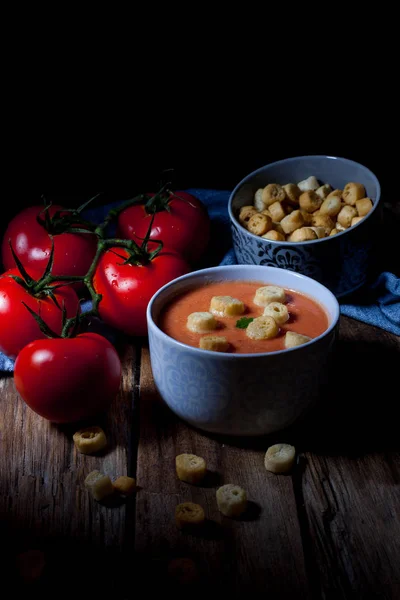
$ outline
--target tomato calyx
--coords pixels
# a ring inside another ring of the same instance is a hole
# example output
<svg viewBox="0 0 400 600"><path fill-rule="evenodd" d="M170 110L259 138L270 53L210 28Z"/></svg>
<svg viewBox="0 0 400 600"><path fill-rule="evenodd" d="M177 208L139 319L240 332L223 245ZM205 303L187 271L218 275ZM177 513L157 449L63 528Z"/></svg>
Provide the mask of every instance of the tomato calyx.
<svg viewBox="0 0 400 600"><path fill-rule="evenodd" d="M176 199L191 205L194 208L198 208L187 199L180 196L175 192L167 188L163 194L157 194L152 197L146 202L145 207L145 211L149 214L153 214L164 211L171 212L170 203Z"/></svg>
<svg viewBox="0 0 400 600"><path fill-rule="evenodd" d="M49 211L53 203L47 200L43 195L42 198L44 207L37 217L37 221L52 236L64 233L95 233L96 225L82 218L81 213L87 206L102 194L98 193L76 209L67 209L58 210L51 216Z"/></svg>
<svg viewBox="0 0 400 600"><path fill-rule="evenodd" d="M198 208L197 205L191 203L189 199L182 197L171 189L174 169L166 169L162 174L159 184L160 188L159 192L153 195L149 195L145 202L145 206L144 207L147 214L153 214L164 211L171 212L170 203L175 199L176 199L188 204L194 208Z"/></svg>
<svg viewBox="0 0 400 600"><path fill-rule="evenodd" d="M42 333L49 339L63 339L76 337L79 334L81 322L89 316L89 311L86 313L80 313L80 306L78 305L77 311L74 317L67 318L67 309L64 301L61 309L57 303L57 305L62 311L62 330L61 335L58 334L53 330L50 327L38 313L37 313L24 302L21 302L30 313L37 323Z"/></svg>
<svg viewBox="0 0 400 600"><path fill-rule="evenodd" d="M171 200L171 193L166 190L161 194L157 194L147 200L144 207L147 214L151 214L153 215L159 212L166 211L171 212L169 204Z"/></svg>
<svg viewBox="0 0 400 600"><path fill-rule="evenodd" d="M155 215L153 213L149 226L140 246L133 240L128 240L114 239L106 241L106 245L113 247L113 252L123 260L122 265L130 264L138 266L149 264L159 253L163 247L163 242L160 240L150 239L150 237ZM122 247L125 251L125 256L120 255L115 251L115 247ZM156 245L156 247L152 249L150 247L150 242L152 246Z"/></svg>
<svg viewBox="0 0 400 600"><path fill-rule="evenodd" d="M175 198L187 203L191 204L189 200L182 198L174 192L169 189L171 182L165 182L160 188L158 192L153 195L149 194L140 194L123 202L118 206L110 210L102 223L95 228L94 232L100 239L105 240L106 238L105 232L109 224L116 219L119 215L121 213L132 206L139 205L144 205L146 212L153 215L164 210L170 211L169 203Z"/></svg>
<svg viewBox="0 0 400 600"><path fill-rule="evenodd" d="M12 247L11 240L9 240L9 246L20 275L7 275L24 288L31 296L40 297L49 296L61 311L61 308L54 293L57 289L78 281L82 281L84 277L76 276L63 276L53 277L52 271L54 260L54 244L52 238L52 246L48 262L45 270L41 277L37 280L30 276L26 270ZM65 281L62 283L59 281Z"/></svg>

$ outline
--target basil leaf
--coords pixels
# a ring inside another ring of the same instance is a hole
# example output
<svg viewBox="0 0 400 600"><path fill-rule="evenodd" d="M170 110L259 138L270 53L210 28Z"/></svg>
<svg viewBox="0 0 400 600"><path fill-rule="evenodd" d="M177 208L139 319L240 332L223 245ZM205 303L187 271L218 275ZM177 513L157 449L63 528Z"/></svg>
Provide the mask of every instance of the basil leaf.
<svg viewBox="0 0 400 600"><path fill-rule="evenodd" d="M246 329L250 323L255 319L251 317L243 317L236 322L236 327L242 329Z"/></svg>

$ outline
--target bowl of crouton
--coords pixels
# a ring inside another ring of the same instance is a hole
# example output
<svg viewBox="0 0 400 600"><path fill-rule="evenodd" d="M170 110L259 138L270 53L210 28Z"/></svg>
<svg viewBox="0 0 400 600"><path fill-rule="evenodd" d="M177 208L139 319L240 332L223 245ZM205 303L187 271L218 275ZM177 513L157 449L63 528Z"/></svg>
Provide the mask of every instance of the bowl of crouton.
<svg viewBox="0 0 400 600"><path fill-rule="evenodd" d="M286 269L311 277L326 286L338 298L346 296L365 285L376 268L376 253L377 233L381 225L381 213L380 209L381 191L379 180L373 172L365 166L349 159L334 156L317 155L293 157L268 164L249 174L236 185L229 198L228 209L231 222L233 246L239 264L253 264Z"/></svg>

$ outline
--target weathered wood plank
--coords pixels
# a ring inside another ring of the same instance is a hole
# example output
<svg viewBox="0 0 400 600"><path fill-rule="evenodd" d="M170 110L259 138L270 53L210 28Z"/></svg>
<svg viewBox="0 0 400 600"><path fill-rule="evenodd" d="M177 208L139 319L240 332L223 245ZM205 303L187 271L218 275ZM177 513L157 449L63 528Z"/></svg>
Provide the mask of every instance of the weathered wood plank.
<svg viewBox="0 0 400 600"><path fill-rule="evenodd" d="M138 454L137 477L141 489L137 494L136 557L138 568L139 586L146 581L146 586L153 585L155 589L165 589L167 565L171 558L188 556L197 562L205 589L218 590L234 597L238 590L268 593L270 598L309 598L301 541L291 477L273 475L266 472L263 461L266 446L257 449L257 443L241 448L238 441L215 439L191 428L175 417L162 402L155 388L150 366L148 350L144 349L142 353L140 408L140 440ZM249 512L243 520L232 520L222 516L217 509L215 494L217 487L226 483L235 483L247 489L250 502ZM175 456L183 452L190 452L203 456L208 464L210 475L204 486L191 486L178 480L175 473ZM208 521L203 534L191 535L180 531L175 527L174 514L176 505L184 501L198 502L205 510Z"/></svg>
<svg viewBox="0 0 400 600"><path fill-rule="evenodd" d="M108 414L99 424L104 427L109 443L108 448L100 456L85 456L76 451L71 437L77 426L56 426L41 418L25 405L15 390L13 377L0 379L0 431L1 441L0 464L0 520L2 533L9 542L11 568L17 554L27 549L40 549L45 553L47 565L44 580L49 584L62 574L63 585L76 591L79 575L84 575L80 590L86 586L101 590L118 583L121 548L131 534L126 532L126 504L110 507L104 506L94 501L84 487L84 479L91 470L96 469L108 474L112 479L127 474L131 424L133 379L132 366L135 360L135 350L128 348L124 351L121 389ZM102 583L101 575L107 568L107 577Z"/></svg>
<svg viewBox="0 0 400 600"><path fill-rule="evenodd" d="M398 374L400 362L400 339L381 330L342 317L339 343L331 378L331 385L317 408L297 433L299 448L305 451L302 471L297 471L294 490L304 498L305 505L303 529L307 560L313 564L318 580L316 587L322 598L330 599L355 598L382 598L394 600L400 597L400 440L397 417L399 394Z"/></svg>
<svg viewBox="0 0 400 600"><path fill-rule="evenodd" d="M375 597L393 600L399 597L400 585L400 550L399 546L400 532L399 518L400 510L400 457L391 457L387 463L384 456L367 456L356 460L353 464L345 457L325 458L315 455L307 455L308 463L303 483L311 534L314 542L314 550L320 573L322 598L353 598Z"/></svg>

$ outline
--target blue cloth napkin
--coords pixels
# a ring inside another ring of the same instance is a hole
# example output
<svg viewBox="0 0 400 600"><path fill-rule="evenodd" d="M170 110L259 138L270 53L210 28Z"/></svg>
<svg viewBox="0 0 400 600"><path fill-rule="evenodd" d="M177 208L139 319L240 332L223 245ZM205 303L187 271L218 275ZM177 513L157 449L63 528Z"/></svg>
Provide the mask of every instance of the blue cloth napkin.
<svg viewBox="0 0 400 600"><path fill-rule="evenodd" d="M374 283L370 287L364 291L362 304L347 304L345 303L341 304L341 314L375 326L388 331L396 335L400 335L400 279L392 273L386 271L381 273Z"/></svg>
<svg viewBox="0 0 400 600"><path fill-rule="evenodd" d="M400 279L390 272L383 272L371 286L362 294L363 302L341 304L341 314L348 316L360 321L373 325L400 336ZM211 241L210 246L199 268L220 264L224 265L237 264L236 256L231 245L231 234L229 217L227 208L230 191L201 189L188 189L187 191L200 199L207 207L211 221ZM100 223L114 204L109 204L96 208L92 208L85 211L84 216L91 221ZM0 372L12 372L14 362L0 353ZM113 332L100 323L95 323L94 327L106 335L109 339L113 340ZM81 310L88 310L91 302L84 302ZM111 229L110 234L114 234Z"/></svg>

